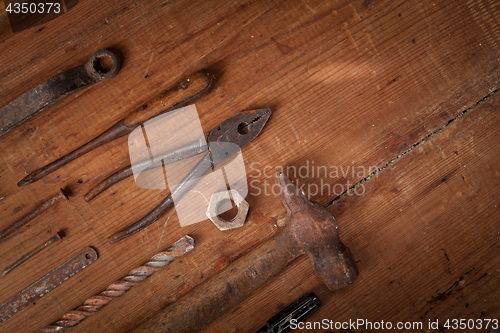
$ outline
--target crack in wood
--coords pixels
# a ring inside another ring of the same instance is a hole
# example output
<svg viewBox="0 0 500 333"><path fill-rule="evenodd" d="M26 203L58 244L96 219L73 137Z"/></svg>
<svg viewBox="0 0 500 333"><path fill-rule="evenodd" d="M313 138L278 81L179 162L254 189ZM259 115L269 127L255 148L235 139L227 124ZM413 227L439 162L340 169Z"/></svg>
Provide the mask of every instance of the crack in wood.
<svg viewBox="0 0 500 333"><path fill-rule="evenodd" d="M490 93L458 114L457 116L451 119L444 125L426 135L417 142L412 145L406 150L397 156L393 158L361 180L344 191L330 202L327 206L331 206L338 201L343 199L345 196L356 192L359 188L367 183L376 176L390 167L397 163L417 148L423 145L443 132L447 128L456 123L488 101L492 97L500 90L497 86L495 89L490 89Z"/></svg>

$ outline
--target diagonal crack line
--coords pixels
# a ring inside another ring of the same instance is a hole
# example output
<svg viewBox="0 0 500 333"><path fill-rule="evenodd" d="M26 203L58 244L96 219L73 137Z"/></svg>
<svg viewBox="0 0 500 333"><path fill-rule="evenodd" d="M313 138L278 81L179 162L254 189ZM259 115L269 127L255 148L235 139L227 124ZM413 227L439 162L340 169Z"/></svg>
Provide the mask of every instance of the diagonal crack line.
<svg viewBox="0 0 500 333"><path fill-rule="evenodd" d="M500 90L499 88L495 88L487 95L472 105L461 112L455 117L451 119L444 125L432 132L426 135L402 153L388 161L382 166L365 177L333 199L327 206L331 206L336 202L343 199L346 195L350 195L379 174L398 162L417 148L423 145L452 125L459 121L489 100L490 98Z"/></svg>

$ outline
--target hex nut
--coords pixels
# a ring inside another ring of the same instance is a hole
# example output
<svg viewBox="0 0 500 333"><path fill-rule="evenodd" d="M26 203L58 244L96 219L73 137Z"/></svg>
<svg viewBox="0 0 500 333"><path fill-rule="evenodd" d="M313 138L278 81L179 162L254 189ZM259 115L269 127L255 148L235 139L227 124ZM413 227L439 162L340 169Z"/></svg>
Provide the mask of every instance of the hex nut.
<svg viewBox="0 0 500 333"><path fill-rule="evenodd" d="M222 231L236 228L241 227L244 225L249 209L249 205L239 193L237 190L232 189L230 190L233 200L238 208L238 212L236 216L231 220L227 221L219 217L217 209L219 204L224 200L230 200L229 191L225 191L219 192L212 194L208 207L206 214L209 219L213 222L218 229Z"/></svg>

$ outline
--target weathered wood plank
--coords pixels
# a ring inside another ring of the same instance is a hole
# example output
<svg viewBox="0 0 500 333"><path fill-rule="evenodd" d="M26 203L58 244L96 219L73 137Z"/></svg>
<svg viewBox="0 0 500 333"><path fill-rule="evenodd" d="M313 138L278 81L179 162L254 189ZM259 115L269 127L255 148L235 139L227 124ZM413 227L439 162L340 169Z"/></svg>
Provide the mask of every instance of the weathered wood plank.
<svg viewBox="0 0 500 333"><path fill-rule="evenodd" d="M246 198L252 208L247 224L239 230L221 233L207 221L180 229L175 212L167 222L167 215L139 234L115 245L107 244L107 237L145 214L165 196L166 192L139 189L130 178L89 204L82 197L98 180L128 163L126 137L100 148L37 183L19 189L15 184L29 172L68 152L94 136L184 75L203 68L212 68L219 81L215 90L197 104L203 128L207 131L222 120L243 109L269 106L275 112L262 135L243 151L249 177L262 192L272 180L261 173L265 166L277 167L290 165L298 168L314 161L314 165L380 167L441 126L498 87L498 36L499 12L495 3L477 0L465 3L401 1L335 1L330 3L234 1L160 2L134 1L81 2L68 13L44 25L15 34L1 43L0 105L4 105L24 92L58 73L81 64L97 49L108 48L118 53L124 62L118 77L67 98L0 138L0 198L0 228L6 227L62 187L69 187L74 195L69 203L60 203L0 246L1 269L8 265L51 232L66 228L68 237L29 265L0 280L1 303L89 244L97 248L101 258L90 267L8 321L2 327L6 332L35 331L59 318L62 313L79 305L83 299L105 289L107 285L187 233L195 237L198 247L187 257L152 278L148 284L133 289L118 301L106 306L99 315L85 320L76 331L95 331L122 332L136 325L157 309L166 305L275 232L275 224L283 222L284 210L277 198L253 193ZM367 175L348 173L324 180L331 186L338 184L343 189ZM302 184L321 184L321 177L308 175L299 179ZM333 199L333 193L314 194L314 199L326 203Z"/></svg>
<svg viewBox="0 0 500 333"><path fill-rule="evenodd" d="M326 319L341 323L363 319L372 322L422 322L424 332L429 330L428 323L438 320L440 330L448 319L498 319L500 315L498 266L500 262L500 223L498 217L500 190L500 158L498 151L500 144L500 95L496 94L490 100L419 147L365 184L366 192L361 196L346 196L335 202L331 209L338 218L342 238L355 254L361 274L353 285L336 292L330 292L314 274L307 257L299 258L279 276L202 332L254 332L264 325L268 318L304 293L312 290L318 294L323 304L319 311L308 320L312 322ZM364 326L357 328L361 332L374 331ZM307 332L325 332L329 329L314 329ZM488 329L473 330L489 332L492 327Z"/></svg>

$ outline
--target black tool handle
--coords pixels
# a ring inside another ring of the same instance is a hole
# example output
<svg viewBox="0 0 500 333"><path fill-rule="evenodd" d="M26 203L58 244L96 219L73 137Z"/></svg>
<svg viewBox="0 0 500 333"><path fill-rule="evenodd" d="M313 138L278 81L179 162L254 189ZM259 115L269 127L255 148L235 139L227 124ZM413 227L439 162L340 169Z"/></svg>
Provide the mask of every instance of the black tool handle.
<svg viewBox="0 0 500 333"><path fill-rule="evenodd" d="M309 292L304 295L285 308L277 314L269 319L264 327L260 329L257 333L279 333L288 332L290 329L290 324L291 320L295 320L299 322L303 321L317 311L321 303L317 295L312 292Z"/></svg>

